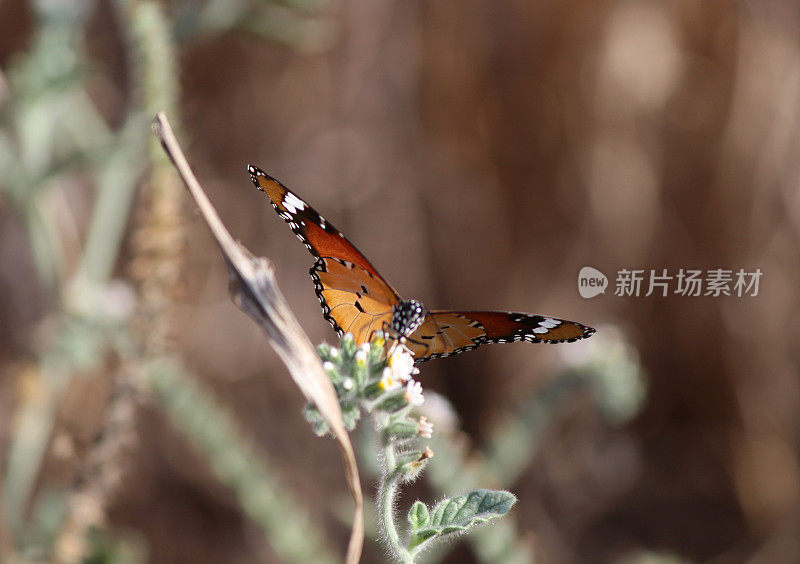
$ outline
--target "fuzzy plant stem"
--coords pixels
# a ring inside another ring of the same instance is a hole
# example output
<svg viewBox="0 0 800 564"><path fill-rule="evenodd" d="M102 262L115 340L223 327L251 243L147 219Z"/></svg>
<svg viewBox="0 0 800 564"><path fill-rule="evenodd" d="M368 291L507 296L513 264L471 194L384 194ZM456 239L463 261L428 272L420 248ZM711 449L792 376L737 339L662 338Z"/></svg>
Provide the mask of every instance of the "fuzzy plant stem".
<svg viewBox="0 0 800 564"><path fill-rule="evenodd" d="M410 552L403 545L396 527L394 509L396 496L398 491L401 477L401 470L397 465L397 458L395 454L395 446L390 437L383 433L382 441L383 461L383 470L380 482L378 500L378 508L380 516L381 532L396 560L403 563L413 563L414 559Z"/></svg>

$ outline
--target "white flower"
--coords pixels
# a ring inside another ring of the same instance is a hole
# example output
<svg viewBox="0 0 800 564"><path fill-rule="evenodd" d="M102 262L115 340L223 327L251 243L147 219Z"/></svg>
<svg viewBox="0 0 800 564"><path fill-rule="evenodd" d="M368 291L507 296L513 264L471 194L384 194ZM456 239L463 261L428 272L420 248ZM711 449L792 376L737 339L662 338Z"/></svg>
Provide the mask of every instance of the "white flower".
<svg viewBox="0 0 800 564"><path fill-rule="evenodd" d="M345 377L342 383L342 387L346 390L351 390L354 386L354 382L352 378L348 377Z"/></svg>
<svg viewBox="0 0 800 564"><path fill-rule="evenodd" d="M424 399L422 387L420 383L410 379L406 385L405 398L408 403L415 406L419 406L424 403Z"/></svg>
<svg viewBox="0 0 800 564"><path fill-rule="evenodd" d="M433 430L433 423L428 420L426 416L421 416L418 423L419 427L418 433L420 437L427 438L431 438Z"/></svg>
<svg viewBox="0 0 800 564"><path fill-rule="evenodd" d="M335 367L333 363L329 361L325 361L322 365L323 369L327 372L329 372L333 371Z"/></svg>
<svg viewBox="0 0 800 564"><path fill-rule="evenodd" d="M414 367L414 359L410 350L405 345L399 344L393 347L392 351L387 360L387 366L391 369L393 379L405 382L411 380L412 375L418 374L419 370Z"/></svg>
<svg viewBox="0 0 800 564"><path fill-rule="evenodd" d="M394 377L392 369L388 367L384 367L382 374L382 377L380 381L380 385L383 390L387 391L392 390L399 389L402 385L399 379L397 379Z"/></svg>

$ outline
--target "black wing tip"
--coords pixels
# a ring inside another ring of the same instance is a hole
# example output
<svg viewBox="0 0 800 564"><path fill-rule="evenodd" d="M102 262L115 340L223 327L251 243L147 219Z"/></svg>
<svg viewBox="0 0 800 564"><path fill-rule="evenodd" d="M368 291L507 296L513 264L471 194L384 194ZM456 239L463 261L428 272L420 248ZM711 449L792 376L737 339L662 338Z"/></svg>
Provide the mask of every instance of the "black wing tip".
<svg viewBox="0 0 800 564"><path fill-rule="evenodd" d="M247 171L250 175L251 179L254 184L259 190L264 191L258 181L258 178L261 177L269 181L273 181L282 186L282 185L279 181L256 166L249 163L246 168Z"/></svg>
<svg viewBox="0 0 800 564"><path fill-rule="evenodd" d="M246 168L247 172L250 174L251 178L256 178L254 177L260 176L269 177L263 170L256 166L249 163Z"/></svg>
<svg viewBox="0 0 800 564"><path fill-rule="evenodd" d="M588 339L596 333L596 329L578 322L557 318L551 318L559 321L562 323L568 323L577 326L581 331L580 335L567 339L550 340L546 339L540 339L541 342L553 343L554 344L575 342L584 339ZM530 317L550 317L539 314L521 314ZM520 315L513 312L508 313L512 315Z"/></svg>
<svg viewBox="0 0 800 564"><path fill-rule="evenodd" d="M258 190L263 191L263 189L260 185L258 181L258 176L267 177L266 173L259 168L249 163L246 168L247 172L250 174L251 180L255 186Z"/></svg>

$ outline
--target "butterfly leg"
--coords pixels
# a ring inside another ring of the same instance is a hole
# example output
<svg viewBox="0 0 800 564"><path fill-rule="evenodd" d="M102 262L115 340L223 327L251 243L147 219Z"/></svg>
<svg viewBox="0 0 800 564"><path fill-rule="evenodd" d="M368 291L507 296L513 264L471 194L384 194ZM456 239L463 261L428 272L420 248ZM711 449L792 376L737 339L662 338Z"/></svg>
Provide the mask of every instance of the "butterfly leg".
<svg viewBox="0 0 800 564"><path fill-rule="evenodd" d="M385 346L387 347L385 351L385 358L388 359L394 351L397 346L404 346L406 342L409 342L424 347L425 351L422 357L427 356L430 351L430 345L427 343L421 342L411 338L402 336L397 337L389 337L389 335L395 333L391 328L391 325L385 321L382 324L382 329L384 336ZM389 347L389 339L392 338L393 343Z"/></svg>
<svg viewBox="0 0 800 564"><path fill-rule="evenodd" d="M381 330L383 332L384 342L384 358L388 360L393 352L395 348L401 342L400 340L390 336L393 332L389 323L383 320ZM390 347L389 343L389 339L393 339Z"/></svg>
<svg viewBox="0 0 800 564"><path fill-rule="evenodd" d="M426 343L409 338L405 338L404 340L415 344L421 346L425 348L425 351L422 357L426 357L430 351L430 344Z"/></svg>

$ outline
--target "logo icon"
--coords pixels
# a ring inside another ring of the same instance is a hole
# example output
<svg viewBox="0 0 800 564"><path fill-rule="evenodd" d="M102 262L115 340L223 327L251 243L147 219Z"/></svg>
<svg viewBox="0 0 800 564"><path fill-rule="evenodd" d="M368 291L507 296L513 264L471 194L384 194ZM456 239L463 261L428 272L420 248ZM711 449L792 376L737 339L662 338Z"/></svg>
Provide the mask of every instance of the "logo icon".
<svg viewBox="0 0 800 564"><path fill-rule="evenodd" d="M592 298L600 294L604 294L608 284L608 279L603 273L593 267L585 266L580 271L578 277L578 290L582 298Z"/></svg>

